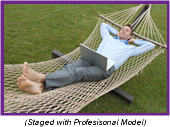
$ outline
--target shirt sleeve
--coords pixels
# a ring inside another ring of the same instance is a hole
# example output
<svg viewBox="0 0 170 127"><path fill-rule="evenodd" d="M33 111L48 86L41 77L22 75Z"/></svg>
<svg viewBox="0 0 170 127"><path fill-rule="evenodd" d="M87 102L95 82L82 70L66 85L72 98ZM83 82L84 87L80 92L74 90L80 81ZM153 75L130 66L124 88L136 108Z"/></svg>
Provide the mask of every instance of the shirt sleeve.
<svg viewBox="0 0 170 127"><path fill-rule="evenodd" d="M132 55L132 56L136 56L144 53L147 52L155 47L155 44L151 43L152 42L142 40L136 39L134 43L141 46L137 47L136 47Z"/></svg>
<svg viewBox="0 0 170 127"><path fill-rule="evenodd" d="M114 34L115 36L118 31L113 27L105 23L102 23L100 28L100 32L102 39L103 39L109 35L110 35L110 33Z"/></svg>

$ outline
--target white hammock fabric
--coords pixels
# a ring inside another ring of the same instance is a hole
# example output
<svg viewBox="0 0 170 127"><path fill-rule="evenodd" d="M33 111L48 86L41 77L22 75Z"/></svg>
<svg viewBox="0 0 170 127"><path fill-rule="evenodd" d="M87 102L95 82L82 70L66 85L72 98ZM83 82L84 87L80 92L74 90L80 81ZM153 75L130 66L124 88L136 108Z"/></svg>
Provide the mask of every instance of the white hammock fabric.
<svg viewBox="0 0 170 127"><path fill-rule="evenodd" d="M84 82L72 84L68 86L56 89L48 92L44 91L42 94L36 95L32 95L24 92L20 90L16 84L17 82L17 78L22 75L23 64L8 65L4 65L4 112L7 113L76 113L89 103L119 86L137 74L156 57L161 53L162 53L166 50L167 46L152 19L150 13L151 6L150 4L148 10L135 21L138 22L144 17L144 18L137 27L134 32L133 38L144 39L156 44L156 47L152 50L144 54L137 56L129 58L120 68L115 71L111 77L102 81L98 82ZM128 9L99 16L99 19L93 31L83 44L84 44L95 50L96 50L102 40L100 34L100 27L101 23L105 22L113 26L118 30L125 24L130 24L138 11L143 5L139 5L139 6ZM53 72L58 69L61 69L64 65L73 62L69 59L76 60L80 58L80 49L79 47L65 56L59 58L37 63L31 63L28 65L36 71L44 74Z"/></svg>

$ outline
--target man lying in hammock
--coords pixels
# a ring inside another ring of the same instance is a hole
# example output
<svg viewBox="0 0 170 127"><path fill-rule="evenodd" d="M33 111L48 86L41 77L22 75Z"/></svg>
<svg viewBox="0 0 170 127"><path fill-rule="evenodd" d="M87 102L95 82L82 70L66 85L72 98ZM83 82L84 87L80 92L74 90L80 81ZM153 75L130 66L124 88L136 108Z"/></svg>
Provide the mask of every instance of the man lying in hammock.
<svg viewBox="0 0 170 127"><path fill-rule="evenodd" d="M119 32L114 28L106 23L102 23L100 28L101 38L102 36L102 41L97 50L97 52L98 52L106 56L114 61L116 61L116 64L107 71L106 72L97 67L92 65L83 59L80 58L80 59L72 63L65 66L60 70L56 70L56 71L50 74L43 74L36 72L28 66L27 62L24 63L23 68L23 75L17 79L17 84L21 90L33 94L40 94L43 89L50 90L57 89L55 88L61 87L74 83L79 82L83 82L100 81L107 78L112 75L114 71L120 67L129 57L139 55L144 53L154 48L155 45L147 41L132 38L132 29L130 25L125 25ZM137 47L128 43L128 42L131 42L140 46ZM117 37L113 37L110 33L111 33L118 36Z"/></svg>

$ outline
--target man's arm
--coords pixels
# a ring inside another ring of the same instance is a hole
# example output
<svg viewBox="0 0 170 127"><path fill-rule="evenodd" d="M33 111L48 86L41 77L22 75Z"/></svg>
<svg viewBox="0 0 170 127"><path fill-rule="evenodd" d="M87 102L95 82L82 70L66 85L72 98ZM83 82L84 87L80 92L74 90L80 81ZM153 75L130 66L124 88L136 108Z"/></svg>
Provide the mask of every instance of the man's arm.
<svg viewBox="0 0 170 127"><path fill-rule="evenodd" d="M108 36L110 36L110 32L111 33L115 35L119 32L113 27L105 23L102 23L100 28L100 32L102 39Z"/></svg>
<svg viewBox="0 0 170 127"><path fill-rule="evenodd" d="M147 52L155 47L155 44L151 43L152 42L137 39L132 38L127 42L133 42L133 43L141 46L137 47L136 47L132 55L132 56L136 56L144 53Z"/></svg>

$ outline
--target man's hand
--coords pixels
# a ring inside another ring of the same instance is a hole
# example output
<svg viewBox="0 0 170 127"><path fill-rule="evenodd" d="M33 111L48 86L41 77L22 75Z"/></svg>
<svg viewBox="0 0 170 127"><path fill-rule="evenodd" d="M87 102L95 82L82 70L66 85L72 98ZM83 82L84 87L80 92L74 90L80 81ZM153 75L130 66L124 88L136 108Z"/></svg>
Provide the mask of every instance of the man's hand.
<svg viewBox="0 0 170 127"><path fill-rule="evenodd" d="M117 36L119 37L119 32L117 32L116 35Z"/></svg>
<svg viewBox="0 0 170 127"><path fill-rule="evenodd" d="M135 40L136 39L132 38L127 41L129 42L133 42L133 44Z"/></svg>

